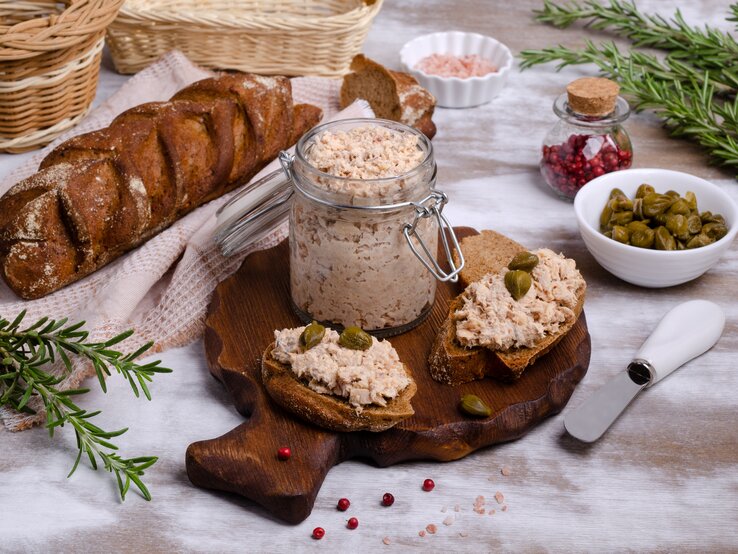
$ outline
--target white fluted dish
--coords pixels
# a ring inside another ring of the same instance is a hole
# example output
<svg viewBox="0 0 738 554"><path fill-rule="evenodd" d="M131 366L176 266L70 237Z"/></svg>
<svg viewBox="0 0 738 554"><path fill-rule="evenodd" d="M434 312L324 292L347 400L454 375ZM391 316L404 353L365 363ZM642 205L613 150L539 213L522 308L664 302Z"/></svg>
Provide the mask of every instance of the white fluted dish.
<svg viewBox="0 0 738 554"><path fill-rule="evenodd" d="M579 190L575 198L574 207L581 235L589 251L603 268L623 280L636 285L653 288L669 287L690 281L702 275L717 263L720 258L730 247L738 231L738 208L733 200L720 187L703 179L683 172L661 169L630 169L606 174L592 180ZM620 243L605 236L599 230L599 218L612 189L619 188L632 199L635 195L638 186L644 183L652 185L658 193L664 193L670 189L678 192L683 196L688 190L696 194L699 212L709 211L722 214L725 218L729 234L714 243L700 248L678 251L664 251L640 248Z"/></svg>
<svg viewBox="0 0 738 554"><path fill-rule="evenodd" d="M513 56L508 47L493 38L480 34L455 31L434 33L417 37L404 45L400 53L401 61L406 70L414 76L422 86L429 90L436 98L438 106L452 108L467 108L487 103L500 93L506 82L513 63ZM455 56L478 55L489 60L499 71L483 76L463 79L455 77L442 77L426 73L414 68L421 59L433 54L450 54Z"/></svg>

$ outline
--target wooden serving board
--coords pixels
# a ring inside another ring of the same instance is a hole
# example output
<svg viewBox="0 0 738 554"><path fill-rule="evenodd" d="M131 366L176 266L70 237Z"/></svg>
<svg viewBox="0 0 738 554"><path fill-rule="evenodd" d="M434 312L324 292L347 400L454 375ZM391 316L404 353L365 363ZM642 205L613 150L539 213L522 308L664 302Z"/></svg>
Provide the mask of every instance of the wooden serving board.
<svg viewBox="0 0 738 554"><path fill-rule="evenodd" d="M383 467L411 459L446 461L459 459L480 448L522 436L544 418L560 411L586 372L590 357L590 343L584 313L571 331L551 352L539 360L515 383L505 384L486 379L454 387L435 382L427 370L427 360L436 332L445 317L450 300L460 292L459 285L439 283L435 304L427 320L407 333L389 339L405 363L410 367L419 390L412 401L416 414L386 432L333 433L297 419L271 401L260 382L260 359L264 348L273 341L273 330L302 325L290 307L288 245L286 240L274 248L249 255L236 273L219 285L214 294L206 324L205 349L211 373L226 387L238 411L248 420L220 438L192 443L186 451L186 468L191 481L195 486L237 493L260 504L277 517L296 524L309 516L322 482L330 468L347 459L362 457ZM476 419L463 415L457 408L462 393L478 394L494 410L491 418ZM277 460L277 449L289 445L293 456L287 461ZM477 234L472 228L455 228L459 237Z"/></svg>

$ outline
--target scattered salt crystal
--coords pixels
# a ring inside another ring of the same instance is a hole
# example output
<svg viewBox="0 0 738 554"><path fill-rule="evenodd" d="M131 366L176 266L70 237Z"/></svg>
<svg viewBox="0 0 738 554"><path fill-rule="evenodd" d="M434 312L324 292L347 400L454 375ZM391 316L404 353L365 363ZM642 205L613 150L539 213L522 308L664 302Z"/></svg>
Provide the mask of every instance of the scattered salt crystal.
<svg viewBox="0 0 738 554"><path fill-rule="evenodd" d="M389 537L384 537L382 540L383 544L388 545L389 545L391 541Z"/></svg>
<svg viewBox="0 0 738 554"><path fill-rule="evenodd" d="M504 513L505 512L508 510L508 506L507 505L503 505L501 509Z"/></svg>
<svg viewBox="0 0 738 554"><path fill-rule="evenodd" d="M463 538L467 537L468 535L468 533L463 532L459 532L459 536Z"/></svg>
<svg viewBox="0 0 738 554"><path fill-rule="evenodd" d="M482 515L484 515L486 511L485 508L481 507L477 507L473 509L477 514Z"/></svg>
<svg viewBox="0 0 738 554"><path fill-rule="evenodd" d="M424 530L420 530L418 533L419 536L421 537L425 537L426 535L426 531Z"/></svg>
<svg viewBox="0 0 738 554"><path fill-rule="evenodd" d="M449 526L453 524L455 520L453 516L448 516L443 520L443 524L447 526Z"/></svg>
<svg viewBox="0 0 738 554"><path fill-rule="evenodd" d="M491 516L495 514L497 512L493 509L492 509L487 513Z"/></svg>
<svg viewBox="0 0 738 554"><path fill-rule="evenodd" d="M501 470L501 474L504 476L509 476L511 472L508 466L503 466Z"/></svg>
<svg viewBox="0 0 738 554"><path fill-rule="evenodd" d="M504 500L504 495L499 491L497 491L494 496L498 504L502 504Z"/></svg>
<svg viewBox="0 0 738 554"><path fill-rule="evenodd" d="M460 512L460 505L458 504L457 503L454 507L454 511L456 512Z"/></svg>
<svg viewBox="0 0 738 554"><path fill-rule="evenodd" d="M434 524L428 524L426 527L426 531L431 534L435 534L437 531L437 526Z"/></svg>
<svg viewBox="0 0 738 554"><path fill-rule="evenodd" d="M442 506L441 513L446 513L447 509L447 508L445 505L443 508Z"/></svg>

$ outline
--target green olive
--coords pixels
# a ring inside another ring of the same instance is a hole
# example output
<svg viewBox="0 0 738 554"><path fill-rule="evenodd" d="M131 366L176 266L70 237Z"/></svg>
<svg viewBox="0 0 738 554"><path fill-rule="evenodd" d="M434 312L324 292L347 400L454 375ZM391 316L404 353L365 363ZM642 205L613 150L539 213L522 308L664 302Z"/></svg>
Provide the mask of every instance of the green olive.
<svg viewBox="0 0 738 554"><path fill-rule="evenodd" d="M630 241L630 232L628 228L623 226L617 225L613 227L611 234L611 238L619 242L626 244Z"/></svg>
<svg viewBox="0 0 738 554"><path fill-rule="evenodd" d="M663 213L671 206L674 201L670 196L656 193L648 193L643 200L643 215L650 218Z"/></svg>
<svg viewBox="0 0 738 554"><path fill-rule="evenodd" d="M355 350L368 350L372 345L373 338L362 329L356 326L350 326L343 330L339 337L338 344L348 349Z"/></svg>
<svg viewBox="0 0 738 554"><path fill-rule="evenodd" d="M477 417L489 417L492 413L491 409L482 399L475 395L471 394L466 394L461 397L459 407L461 411L469 415Z"/></svg>
<svg viewBox="0 0 738 554"><path fill-rule="evenodd" d="M676 242L673 236L665 226L659 226L655 231L654 247L658 250L677 250Z"/></svg>
<svg viewBox="0 0 738 554"><path fill-rule="evenodd" d="M697 234L701 231L702 227L702 223L698 214L692 214L687 217L687 226L689 233L693 235Z"/></svg>
<svg viewBox="0 0 738 554"><path fill-rule="evenodd" d="M630 244L637 247L642 248L650 248L653 246L655 239L655 231L649 228L649 229L641 231L641 230L634 231L631 235L630 240Z"/></svg>
<svg viewBox="0 0 738 554"><path fill-rule="evenodd" d="M325 334L325 327L314 321L305 327L299 338L299 343L303 351L308 350L320 344Z"/></svg>
<svg viewBox="0 0 738 554"><path fill-rule="evenodd" d="M522 298L529 290L532 284L531 276L528 272L521 270L511 270L506 273L504 277L505 286L512 296L516 301Z"/></svg>
<svg viewBox="0 0 738 554"><path fill-rule="evenodd" d="M644 183L639 186L636 193L636 198L641 199L643 199L646 195L650 193L654 193L655 191L654 187L650 185Z"/></svg>
<svg viewBox="0 0 738 554"><path fill-rule="evenodd" d="M524 251L516 254L508 265L508 269L513 270L521 270L529 272L533 270L539 263L539 257L530 252Z"/></svg>
<svg viewBox="0 0 738 554"><path fill-rule="evenodd" d="M702 226L701 232L708 236L716 241L721 239L726 235L728 231L726 226L720 223L712 222L706 224Z"/></svg>
<svg viewBox="0 0 738 554"><path fill-rule="evenodd" d="M700 233L691 238L686 244L686 249L691 249L706 246L714 242L714 239L710 237L703 233Z"/></svg>
<svg viewBox="0 0 738 554"><path fill-rule="evenodd" d="M687 201L681 198L680 198L672 204L668 210L668 213L673 214L678 214L686 216L690 214L691 210Z"/></svg>

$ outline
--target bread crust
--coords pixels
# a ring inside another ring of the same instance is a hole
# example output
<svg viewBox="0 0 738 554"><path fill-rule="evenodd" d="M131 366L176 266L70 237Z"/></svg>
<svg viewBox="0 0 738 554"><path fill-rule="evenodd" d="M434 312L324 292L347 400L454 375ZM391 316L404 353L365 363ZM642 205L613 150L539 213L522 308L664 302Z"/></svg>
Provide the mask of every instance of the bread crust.
<svg viewBox="0 0 738 554"><path fill-rule="evenodd" d="M262 355L262 381L271 398L284 409L317 426L339 432L364 431L380 432L388 429L415 414L410 402L417 390L417 386L408 367L402 364L411 382L396 398L389 401L385 407L377 406L365 407L360 414L340 397L318 393L302 383L292 371L290 367L275 360L271 355L276 343L271 343Z"/></svg>
<svg viewBox="0 0 738 554"><path fill-rule="evenodd" d="M429 368L431 375L435 380L446 384L457 385L488 376L498 380L508 382L518 379L525 369L556 346L574 326L582 311L585 297L586 284L576 294L578 301L573 310L574 315L562 324L556 334L546 336L533 347L514 348L506 351L495 351L482 347L467 348L461 345L456 337L456 326L453 315L461 307L462 299L461 294L450 303L448 315L436 336L429 358ZM467 264L460 274L460 280L464 287L490 273L502 270L514 255L524 249L520 244L494 231L483 231L478 235L462 239L461 246ZM458 253L454 255L458 262Z"/></svg>
<svg viewBox="0 0 738 554"><path fill-rule="evenodd" d="M267 77L245 74L227 74L197 82L177 93L170 101L146 103L127 110L115 118L107 128L74 137L58 146L41 162L40 171L15 185L0 200L0 272L11 289L24 299L40 298L92 273L155 235L195 208L248 181L273 158L321 120L321 110L311 105L293 105L290 82L286 77Z"/></svg>

